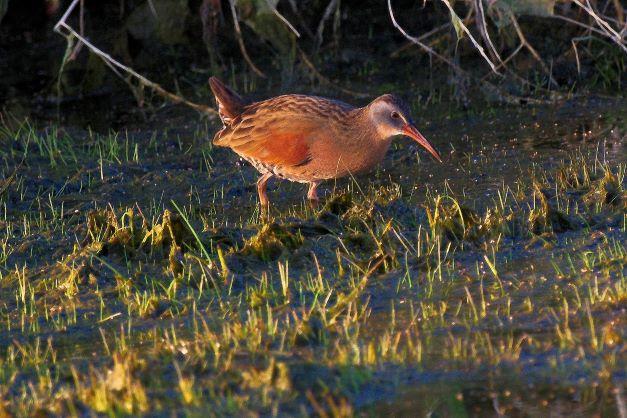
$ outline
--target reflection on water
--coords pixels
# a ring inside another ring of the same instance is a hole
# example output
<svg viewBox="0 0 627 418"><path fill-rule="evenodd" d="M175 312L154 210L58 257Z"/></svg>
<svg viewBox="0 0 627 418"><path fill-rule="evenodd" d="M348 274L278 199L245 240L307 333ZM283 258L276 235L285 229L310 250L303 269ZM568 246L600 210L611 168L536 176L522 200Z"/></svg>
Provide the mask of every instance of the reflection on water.
<svg viewBox="0 0 627 418"><path fill-rule="evenodd" d="M551 384L540 385L512 380L497 380L486 378L480 378L462 386L443 382L439 382L413 389L408 389L392 402L379 404L367 413L376 416L455 417L465 416L482 417L504 416L511 417L551 417L562 418L595 416L608 417L613 416L624 417L626 412L623 386L602 385L582 386L575 385L565 388Z"/></svg>

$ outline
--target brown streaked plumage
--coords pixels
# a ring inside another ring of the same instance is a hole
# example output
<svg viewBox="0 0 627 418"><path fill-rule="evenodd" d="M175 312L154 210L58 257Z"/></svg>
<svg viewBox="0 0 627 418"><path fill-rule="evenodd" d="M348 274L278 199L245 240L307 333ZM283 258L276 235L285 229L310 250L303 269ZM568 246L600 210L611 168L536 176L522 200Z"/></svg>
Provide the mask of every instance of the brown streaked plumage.
<svg viewBox="0 0 627 418"><path fill-rule="evenodd" d="M394 136L405 135L414 139L440 161L440 156L428 141L418 132L411 119L406 105L395 96L388 94L378 97L365 107L357 108L339 101L313 96L291 94L279 96L258 102L248 102L216 78L211 76L209 82L216 99L224 126L214 137L213 144L228 147L248 161L262 174L257 183L259 198L262 206L268 205L266 190L267 181L274 176L290 180L309 184L308 199L317 200L316 188L321 181L369 171L383 159Z"/></svg>

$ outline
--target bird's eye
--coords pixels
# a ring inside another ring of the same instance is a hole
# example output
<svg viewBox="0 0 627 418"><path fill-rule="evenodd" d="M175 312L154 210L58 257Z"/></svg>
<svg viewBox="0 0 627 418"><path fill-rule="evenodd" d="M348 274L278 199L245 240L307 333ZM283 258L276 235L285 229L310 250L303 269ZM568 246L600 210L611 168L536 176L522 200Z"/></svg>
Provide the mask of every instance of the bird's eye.
<svg viewBox="0 0 627 418"><path fill-rule="evenodd" d="M397 112L395 111L391 113L391 117L394 119L400 119L400 114Z"/></svg>

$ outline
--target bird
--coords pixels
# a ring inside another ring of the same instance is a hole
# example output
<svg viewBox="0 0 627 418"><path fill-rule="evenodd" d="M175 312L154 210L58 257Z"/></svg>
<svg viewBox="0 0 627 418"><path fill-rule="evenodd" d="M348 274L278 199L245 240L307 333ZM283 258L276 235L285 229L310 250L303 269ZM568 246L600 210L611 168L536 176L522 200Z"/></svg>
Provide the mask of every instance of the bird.
<svg viewBox="0 0 627 418"><path fill-rule="evenodd" d="M355 107L338 100L302 94L286 94L255 102L247 100L217 78L212 76L208 81L216 100L223 127L214 136L213 145L229 148L257 169L261 175L257 181L257 192L262 209L269 207L269 201L266 190L268 181L274 177L309 184L307 197L314 206L318 201L317 188L322 181L368 172L382 161L394 137L401 135L412 138L429 152L438 161L442 162L441 156L427 139L419 132L411 118L408 106L398 97L392 94L381 95L363 107Z"/></svg>

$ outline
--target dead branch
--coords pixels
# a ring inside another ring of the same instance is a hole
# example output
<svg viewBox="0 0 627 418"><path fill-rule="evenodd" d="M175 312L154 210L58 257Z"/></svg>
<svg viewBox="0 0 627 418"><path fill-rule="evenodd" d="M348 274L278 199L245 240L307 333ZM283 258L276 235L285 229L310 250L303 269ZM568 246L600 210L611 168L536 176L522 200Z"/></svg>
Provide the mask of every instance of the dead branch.
<svg viewBox="0 0 627 418"><path fill-rule="evenodd" d="M522 46L524 46L539 63L544 72L546 73L550 81L555 87L559 87L558 83L554 79L549 69L542 59L539 54L527 40L523 32L520 27L518 22L513 12L512 13L510 9L509 16L511 21L514 27Z"/></svg>
<svg viewBox="0 0 627 418"><path fill-rule="evenodd" d="M499 74L494 63L490 59L486 54L483 48L474 38L466 26L459 19L459 24L463 32L466 33L473 44L480 54L484 59L490 66L492 70L495 74ZM452 18L456 15L449 1L450 0L441 0L446 5L450 12Z"/></svg>
<svg viewBox="0 0 627 418"><path fill-rule="evenodd" d="M83 37L84 35L84 0L80 0L79 17L79 32ZM79 41L74 48L68 59L70 61L71 61L75 60L78 54L82 48L83 43Z"/></svg>
<svg viewBox="0 0 627 418"><path fill-rule="evenodd" d="M292 10L292 11L297 18L300 26L303 31L308 37L313 39L314 35L309 28L305 22L296 4L295 0L288 0L288 4L289 4Z"/></svg>
<svg viewBox="0 0 627 418"><path fill-rule="evenodd" d="M387 0L389 14L391 18L393 25L404 37L412 42L418 46L431 56L438 58L438 59L457 70L463 71L457 65L447 58L437 52L429 46L423 43L420 38L409 35L397 22L393 12L391 4L391 0Z"/></svg>
<svg viewBox="0 0 627 418"><path fill-rule="evenodd" d="M510 94L502 90L493 84L485 80L486 77L478 81L481 89L496 97L498 101L509 104L515 105L519 105L523 103L530 104L547 104L554 103L556 100L550 100L531 98L521 97ZM388 0L388 9L390 17L395 28L406 38L420 47L430 55L437 58L451 67L462 75L469 77L469 74L456 64L447 58L436 52L430 47L422 42L417 38L410 35L399 25L395 18L391 4L391 0Z"/></svg>
<svg viewBox="0 0 627 418"><path fill-rule="evenodd" d="M606 35L602 31L596 28L576 20L563 15L555 14L548 16L548 17L561 20L583 28L587 29L592 32L594 32L600 35Z"/></svg>
<svg viewBox="0 0 627 418"><path fill-rule="evenodd" d="M448 23L439 26L416 38L420 41L426 40L426 39L439 32L440 32L449 27ZM411 41L391 53L390 56L392 58L396 58L404 51L415 44Z"/></svg>
<svg viewBox="0 0 627 418"><path fill-rule="evenodd" d="M266 79L266 75L253 63L246 49L241 31L237 14L235 8L234 0L229 0L230 7L234 24L236 37L242 54L245 60L254 72L259 76Z"/></svg>
<svg viewBox="0 0 627 418"><path fill-rule="evenodd" d="M328 4L318 25L316 33L316 48L320 47L323 41L323 35L325 24L332 14L337 7L339 0L330 0L329 4Z"/></svg>
<svg viewBox="0 0 627 418"><path fill-rule="evenodd" d="M280 14L276 8L270 2L270 0L266 0L266 2L268 6L279 19L280 20L298 37L300 38L300 34L296 29L284 16Z"/></svg>
<svg viewBox="0 0 627 418"><path fill-rule="evenodd" d="M497 69L499 69L506 66L506 64L510 61L524 48L524 44L519 44L517 48L504 60L497 66ZM481 82L485 80L493 74L489 71L486 75L481 78Z"/></svg>
<svg viewBox="0 0 627 418"><path fill-rule="evenodd" d="M592 26L581 22L577 20L559 14L555 14L548 17L557 19L562 20L569 23L586 29L595 34L610 38L622 49L627 53L627 46L625 46L625 42L622 36L613 30L609 33L605 28L605 26L601 29ZM580 2L573 0L574 3L578 5L581 9L585 11L593 17L596 22L595 16L599 19L596 24L599 24L599 21L604 22L608 26L606 22L603 21L594 11L583 6ZM625 32L624 30L621 32Z"/></svg>
<svg viewBox="0 0 627 418"><path fill-rule="evenodd" d="M603 19L596 13L590 4L589 0L586 0L586 5L582 4L579 0L574 0L572 1L592 17L595 21L605 36L611 39L622 49L627 53L627 47L624 40L622 36L617 32Z"/></svg>
<svg viewBox="0 0 627 418"><path fill-rule="evenodd" d="M476 17L476 21L478 29L484 41L489 48L488 49L493 59L496 59L499 63L498 69L503 63L500 56L496 50L492 42L488 32L487 27L483 5L483 0L475 0Z"/></svg>
<svg viewBox="0 0 627 418"><path fill-rule="evenodd" d="M74 0L54 27L54 31L66 38L69 46L73 43L74 39L76 39L84 44L90 51L103 60L106 65L113 70L115 74L123 79L130 85L130 80L135 79L139 83L140 88L149 87L159 95L175 103L182 103L202 113L213 116L219 114L216 110L210 107L192 102L180 96L166 90L158 84L148 79L129 67L119 62L103 51L94 45L70 26L66 22L68 18L80 0ZM127 77L123 77L122 73L126 73ZM64 62L67 58L68 57L64 57ZM134 94L138 93L133 90Z"/></svg>

